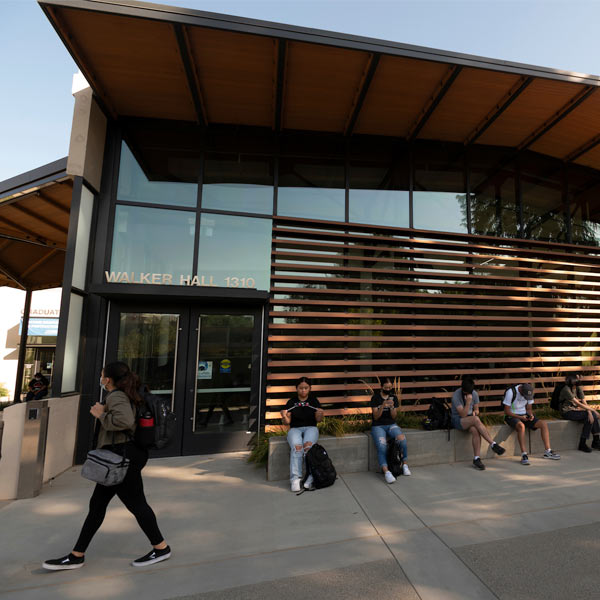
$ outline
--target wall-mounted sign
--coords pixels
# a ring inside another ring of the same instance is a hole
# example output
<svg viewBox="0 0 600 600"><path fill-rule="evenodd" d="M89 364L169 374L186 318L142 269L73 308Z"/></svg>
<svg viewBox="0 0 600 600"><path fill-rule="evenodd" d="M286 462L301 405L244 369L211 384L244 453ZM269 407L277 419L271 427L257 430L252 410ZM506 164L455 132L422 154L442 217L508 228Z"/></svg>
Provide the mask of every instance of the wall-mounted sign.
<svg viewBox="0 0 600 600"><path fill-rule="evenodd" d="M105 271L105 282L112 283L147 284L156 285L169 285L211 287L246 288L256 289L256 282L254 278L250 277L237 277L231 276L223 277L220 282L213 275L180 275L177 277L172 274L166 273L145 273Z"/></svg>
<svg viewBox="0 0 600 600"><path fill-rule="evenodd" d="M220 362L220 373L231 373L231 361L228 359L222 359Z"/></svg>
<svg viewBox="0 0 600 600"><path fill-rule="evenodd" d="M58 332L58 319L54 318L35 318L31 317L29 320L27 336L57 336ZM19 327L19 335L21 335L22 329L22 318Z"/></svg>

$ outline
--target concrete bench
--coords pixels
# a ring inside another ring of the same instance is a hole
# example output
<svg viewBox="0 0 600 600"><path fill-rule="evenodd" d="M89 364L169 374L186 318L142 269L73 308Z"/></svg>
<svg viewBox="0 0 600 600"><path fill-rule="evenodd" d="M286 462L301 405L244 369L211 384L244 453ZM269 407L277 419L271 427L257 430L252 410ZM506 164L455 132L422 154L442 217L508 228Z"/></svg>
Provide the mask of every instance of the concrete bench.
<svg viewBox="0 0 600 600"><path fill-rule="evenodd" d="M429 431L419 430L405 430L409 454L409 465L414 466L422 466L438 464L447 464L464 461L471 461L473 454L470 433L450 429L450 436L446 430ZM379 471L377 453L370 432L366 432L339 437L323 436L318 440L327 450L338 473L347 473L370 470ZM289 447L285 436L269 438L267 477L269 481L285 480L289 478ZM551 447L558 452L577 449L582 425L571 421L559 420L548 420ZM507 425L488 426L492 438L506 449L505 457L518 457L521 453L515 431ZM531 456L543 454L544 448L540 433L526 430L526 447ZM488 443L482 440L481 456L485 460L499 457L491 451Z"/></svg>

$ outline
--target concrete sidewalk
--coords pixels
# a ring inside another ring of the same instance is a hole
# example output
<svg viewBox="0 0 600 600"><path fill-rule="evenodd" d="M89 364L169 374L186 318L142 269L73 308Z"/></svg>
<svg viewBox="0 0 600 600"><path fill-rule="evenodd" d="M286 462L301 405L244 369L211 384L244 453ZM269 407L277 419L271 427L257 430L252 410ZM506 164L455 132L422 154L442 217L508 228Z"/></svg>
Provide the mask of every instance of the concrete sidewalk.
<svg viewBox="0 0 600 600"><path fill-rule="evenodd" d="M60 476L35 499L15 501L0 508L0 599L162 599L184 598L221 599L319 598L352 600L366 597L435 600L511 598L516 599L555 599L596 595L600 578L595 562L600 543L600 453L567 452L559 462L533 457L531 467L521 466L515 457L489 460L486 471L478 472L467 463L414 468L412 477L402 477L390 487L375 473L343 474L333 487L297 496L289 492L287 482L267 483L264 471L246 463L246 454L215 455L152 460L144 471L146 492L174 554L170 560L142 570L128 566L131 560L147 552L149 545L133 518L116 498L88 552L83 570L50 573L41 569L41 561L68 553L82 524L92 487L75 468Z"/></svg>

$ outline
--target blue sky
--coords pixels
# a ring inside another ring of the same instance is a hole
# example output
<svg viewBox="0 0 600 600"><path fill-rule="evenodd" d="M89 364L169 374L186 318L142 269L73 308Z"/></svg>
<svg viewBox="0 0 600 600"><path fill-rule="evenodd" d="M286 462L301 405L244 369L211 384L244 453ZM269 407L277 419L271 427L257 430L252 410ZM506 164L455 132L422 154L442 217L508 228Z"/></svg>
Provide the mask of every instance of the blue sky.
<svg viewBox="0 0 600 600"><path fill-rule="evenodd" d="M353 0L166 0L161 3L337 31L592 74L600 74L600 37L596 31L600 22L600 0ZM0 0L0 181L67 155L73 104L71 83L76 67L35 0Z"/></svg>

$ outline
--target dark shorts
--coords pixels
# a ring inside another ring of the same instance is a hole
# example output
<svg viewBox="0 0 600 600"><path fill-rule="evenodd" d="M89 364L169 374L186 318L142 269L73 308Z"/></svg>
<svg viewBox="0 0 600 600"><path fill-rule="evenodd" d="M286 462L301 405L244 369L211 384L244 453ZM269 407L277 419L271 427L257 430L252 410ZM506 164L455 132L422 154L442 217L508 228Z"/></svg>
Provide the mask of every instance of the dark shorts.
<svg viewBox="0 0 600 600"><path fill-rule="evenodd" d="M463 428L461 424L461 417L459 416L452 416L451 422L453 428L458 430L462 430Z"/></svg>
<svg viewBox="0 0 600 600"><path fill-rule="evenodd" d="M514 428L515 428L517 423L521 421L515 417L505 416L505 423ZM533 430L535 428L535 424L540 420L534 416L533 420L523 422L526 428Z"/></svg>

